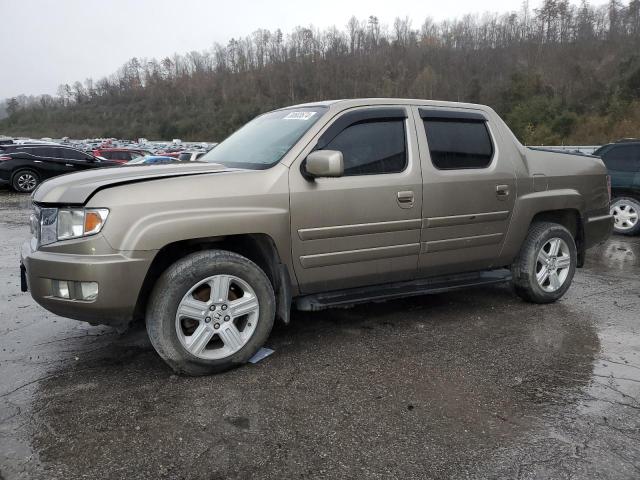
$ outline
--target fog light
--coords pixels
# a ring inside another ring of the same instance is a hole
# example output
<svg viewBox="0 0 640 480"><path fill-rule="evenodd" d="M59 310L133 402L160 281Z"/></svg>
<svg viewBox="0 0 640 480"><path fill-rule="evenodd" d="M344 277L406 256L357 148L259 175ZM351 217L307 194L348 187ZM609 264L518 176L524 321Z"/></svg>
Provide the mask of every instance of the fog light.
<svg viewBox="0 0 640 480"><path fill-rule="evenodd" d="M95 300L98 295L98 283L94 282L80 282L80 288L81 292L82 300Z"/></svg>
<svg viewBox="0 0 640 480"><path fill-rule="evenodd" d="M67 281L56 280L52 280L52 287L53 293L52 291L53 296L66 299L69 299L70 297L69 285Z"/></svg>

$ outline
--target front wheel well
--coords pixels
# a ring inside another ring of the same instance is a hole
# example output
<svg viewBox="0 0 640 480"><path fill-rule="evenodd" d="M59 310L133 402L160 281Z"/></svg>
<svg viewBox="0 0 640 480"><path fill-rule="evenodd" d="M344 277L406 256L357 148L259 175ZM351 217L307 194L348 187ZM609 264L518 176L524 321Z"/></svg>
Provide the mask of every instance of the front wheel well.
<svg viewBox="0 0 640 480"><path fill-rule="evenodd" d="M158 278L167 268L181 258L198 251L215 249L235 252L251 260L263 270L271 283L276 295L277 305L277 312L276 316L282 323L289 324L289 310L291 299L291 286L287 268L282 263L273 239L267 234L243 234L218 237L192 239L175 242L167 245L158 251L152 262L146 275L138 297L133 319L138 320L144 318L148 300Z"/></svg>
<svg viewBox="0 0 640 480"><path fill-rule="evenodd" d="M575 209L561 209L539 212L532 219L531 224L539 222L550 222L559 224L565 227L571 234L575 240L577 251L577 266L581 268L584 264L585 251L584 244L584 227L581 215L579 211Z"/></svg>

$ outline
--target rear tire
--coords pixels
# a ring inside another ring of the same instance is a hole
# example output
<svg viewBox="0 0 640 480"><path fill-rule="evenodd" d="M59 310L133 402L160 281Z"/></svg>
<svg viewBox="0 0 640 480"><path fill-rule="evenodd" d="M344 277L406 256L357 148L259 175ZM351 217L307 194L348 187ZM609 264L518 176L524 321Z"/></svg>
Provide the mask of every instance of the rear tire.
<svg viewBox="0 0 640 480"><path fill-rule="evenodd" d="M564 295L570 286L577 264L577 251L574 239L570 232L561 225L549 222L537 222L532 224L518 256L513 263L511 268L514 288L517 294L525 300L534 303L550 303L556 301Z"/></svg>
<svg viewBox="0 0 640 480"><path fill-rule="evenodd" d="M153 290L147 307L146 322L147 331L152 344L158 353L171 368L178 373L190 375L204 375L223 371L244 364L261 348L271 332L275 315L275 297L271 283L263 271L249 259L232 252L217 250L210 250L191 254L179 260L168 268L160 277Z"/></svg>
<svg viewBox="0 0 640 480"><path fill-rule="evenodd" d="M610 212L614 217L614 232L619 234L628 235L635 235L640 233L640 201L629 197L619 197L612 200Z"/></svg>
<svg viewBox="0 0 640 480"><path fill-rule="evenodd" d="M40 182L40 178L38 174L34 171L30 169L21 169L14 173L12 177L11 185L14 190L23 193L29 193L33 192Z"/></svg>

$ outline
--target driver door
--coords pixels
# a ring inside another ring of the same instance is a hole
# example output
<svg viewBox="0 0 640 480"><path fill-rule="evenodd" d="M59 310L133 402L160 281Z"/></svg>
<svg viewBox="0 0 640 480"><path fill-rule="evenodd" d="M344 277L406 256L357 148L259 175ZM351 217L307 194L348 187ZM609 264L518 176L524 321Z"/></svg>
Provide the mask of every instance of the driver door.
<svg viewBox="0 0 640 480"><path fill-rule="evenodd" d="M302 294L412 279L416 277L420 242L422 198L422 179L415 130L406 106L355 108L338 115L321 133L317 141L308 146L290 169L290 190L292 249L295 272ZM344 175L337 178L305 178L303 160L313 150L337 150L343 153Z"/></svg>

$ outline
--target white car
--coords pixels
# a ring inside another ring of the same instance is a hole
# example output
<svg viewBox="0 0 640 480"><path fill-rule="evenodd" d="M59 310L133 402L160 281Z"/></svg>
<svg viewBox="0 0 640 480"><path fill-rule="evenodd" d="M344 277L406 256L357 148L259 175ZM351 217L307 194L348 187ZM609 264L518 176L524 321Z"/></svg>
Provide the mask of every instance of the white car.
<svg viewBox="0 0 640 480"><path fill-rule="evenodd" d="M178 160L182 162L195 161L199 160L202 156L203 156L208 152L200 151L185 151L180 153Z"/></svg>

